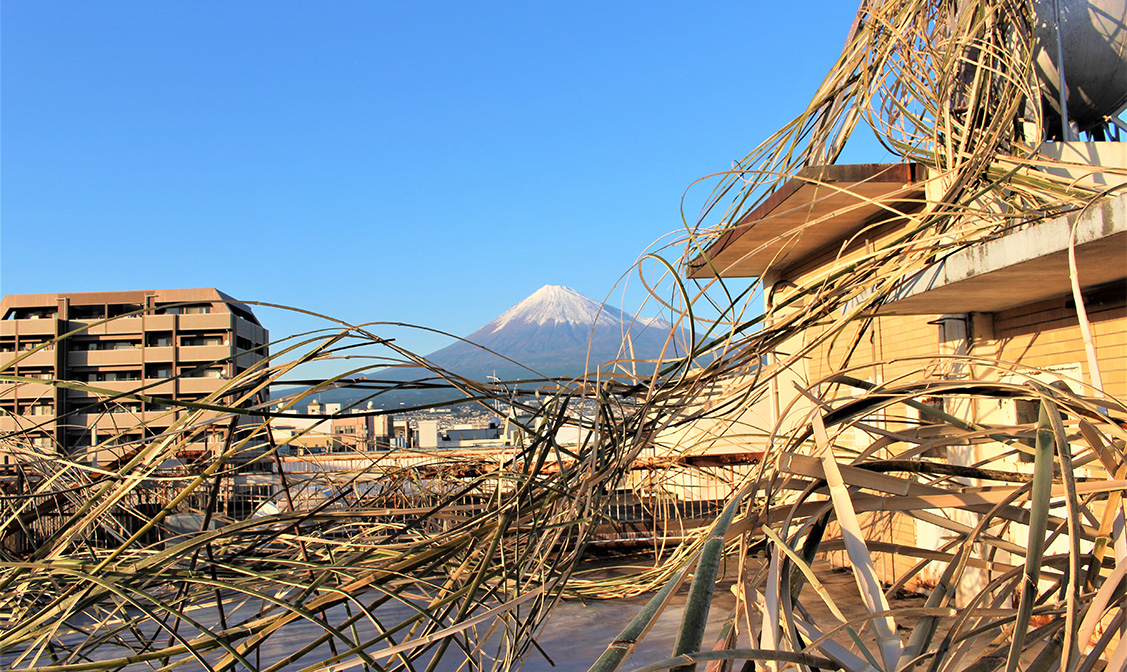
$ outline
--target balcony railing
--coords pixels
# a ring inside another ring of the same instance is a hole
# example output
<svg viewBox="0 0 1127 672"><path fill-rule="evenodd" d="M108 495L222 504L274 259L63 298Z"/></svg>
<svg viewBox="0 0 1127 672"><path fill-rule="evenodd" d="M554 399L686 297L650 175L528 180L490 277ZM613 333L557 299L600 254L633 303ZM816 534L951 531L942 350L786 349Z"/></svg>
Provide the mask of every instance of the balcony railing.
<svg viewBox="0 0 1127 672"><path fill-rule="evenodd" d="M35 352L21 351L8 352L0 353L0 368L25 355L27 356L17 362L15 366L22 367L54 367L56 363L56 353L53 347L49 347Z"/></svg>
<svg viewBox="0 0 1127 672"><path fill-rule="evenodd" d="M35 428L37 431L50 432L54 432L56 427L56 423L51 416L28 415L14 416L5 414L0 417L0 433L7 433Z"/></svg>
<svg viewBox="0 0 1127 672"><path fill-rule="evenodd" d="M154 315L148 314L143 317L145 331L172 331L176 325L176 315Z"/></svg>
<svg viewBox="0 0 1127 672"><path fill-rule="evenodd" d="M144 381L145 385L152 385L152 387L147 387L143 390L143 394L166 397L170 397L176 394L176 381L168 379L146 378Z"/></svg>
<svg viewBox="0 0 1127 672"><path fill-rule="evenodd" d="M144 348L144 358L147 363L159 363L172 362L174 358L175 348L171 346L152 346Z"/></svg>
<svg viewBox="0 0 1127 672"><path fill-rule="evenodd" d="M100 366L123 365L140 365L142 360L142 349L138 347L128 349L112 350L74 351L67 353L67 362L69 366Z"/></svg>
<svg viewBox="0 0 1127 672"><path fill-rule="evenodd" d="M92 335L138 335L142 333L145 326L143 318L138 317L115 319L88 327L85 333ZM78 329L86 322L68 321L68 330Z"/></svg>
<svg viewBox="0 0 1127 672"><path fill-rule="evenodd" d="M200 378L182 378L178 379L180 393L185 394L209 394L216 391L228 383L228 380L220 378L210 378L202 377Z"/></svg>
<svg viewBox="0 0 1127 672"><path fill-rule="evenodd" d="M208 363L220 360L231 356L232 350L229 345L200 345L196 346L182 346L179 350L179 359L181 363L197 362L198 363Z"/></svg>
<svg viewBox="0 0 1127 672"><path fill-rule="evenodd" d="M29 383L0 381L0 398L11 399L11 398L28 399L53 399L56 391L56 387L52 385L40 383Z"/></svg>
<svg viewBox="0 0 1127 672"><path fill-rule="evenodd" d="M56 335L57 320L52 318L46 318L42 319L0 320L0 335L8 336L17 334L24 335Z"/></svg>
<svg viewBox="0 0 1127 672"><path fill-rule="evenodd" d="M219 313L215 314L187 314L177 316L179 319L178 325L181 330L230 330L232 327L232 315L228 313Z"/></svg>

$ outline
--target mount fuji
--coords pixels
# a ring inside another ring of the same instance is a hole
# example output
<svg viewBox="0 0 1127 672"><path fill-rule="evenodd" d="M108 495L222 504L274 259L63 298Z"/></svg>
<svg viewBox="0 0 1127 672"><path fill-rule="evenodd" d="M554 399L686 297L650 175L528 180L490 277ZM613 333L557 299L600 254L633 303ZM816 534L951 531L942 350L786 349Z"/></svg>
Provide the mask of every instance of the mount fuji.
<svg viewBox="0 0 1127 672"><path fill-rule="evenodd" d="M645 360L660 357L664 348L666 359L681 354L680 344L668 340L673 329L666 320L637 318L625 312L590 299L567 287L546 285L461 341L429 354L427 359L448 370L467 377L483 380L489 375L504 379L529 378L544 376L574 376L612 361L622 359Z"/></svg>
<svg viewBox="0 0 1127 672"><path fill-rule="evenodd" d="M492 377L507 381L547 378L572 378L616 360L655 360L660 357L668 360L684 354L682 338L669 339L673 329L666 320L639 318L581 295L572 288L546 285L464 339L427 355L425 359L447 371L466 378L484 382ZM401 405L434 403L460 398L460 393L450 390L425 390L399 390L382 394L376 404L385 408ZM350 404L369 396L372 388L365 384L321 391L315 396L323 403L337 402ZM434 377L423 368L401 368L374 372L353 380L407 381ZM640 374L652 373L654 364L641 363L638 368ZM289 395L293 388L277 391Z"/></svg>

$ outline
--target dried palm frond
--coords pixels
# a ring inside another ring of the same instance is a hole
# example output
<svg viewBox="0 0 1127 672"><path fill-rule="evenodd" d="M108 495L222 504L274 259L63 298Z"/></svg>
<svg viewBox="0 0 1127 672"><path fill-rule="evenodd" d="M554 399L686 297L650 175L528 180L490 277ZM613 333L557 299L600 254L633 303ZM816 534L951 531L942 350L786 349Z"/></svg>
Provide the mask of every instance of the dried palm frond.
<svg viewBox="0 0 1127 672"><path fill-rule="evenodd" d="M870 348L885 300L937 260L1035 222L1119 197L1082 174L1087 167L1044 152L1045 127L1033 65L1032 6L1017 0L877 0L864 2L843 53L802 113L717 180L705 207L680 243L644 256L641 279L690 340L687 357L636 362L624 343L623 359L577 380L475 381L441 369L378 335L385 325L330 322L327 329L271 344L271 358L200 402L174 403L141 390L124 394L66 380L48 384L81 389L104 405L138 400L168 402L176 422L153 436L143 418L92 448L113 457L95 463L63 446L47 450L16 431L0 439L19 476L0 498L0 664L19 670L199 669L218 670L436 669L441 661L470 661L471 669L515 669L537 648L536 638L558 598L574 596L614 598L659 591L592 669L618 670L693 572L681 629L667 661L643 669L735 669L922 669L1118 669L1127 658L1123 642L1127 407L1091 376L1061 390L1028 367L964 351L886 357ZM262 399L266 386L297 379L306 363L354 356L360 346L379 349L365 365L307 386L306 396L346 383L371 392L356 408L393 391L444 388L465 402L518 408L525 440L500 452L391 451L353 455L349 468L292 472L283 467L290 438L276 442L271 428L279 413ZM860 124L870 125L887 149L926 173L925 197L903 200L852 199L883 211L894 232L868 227L791 285L727 280L706 253L714 240L751 226L744 217L790 179L843 190L809 169L835 161ZM657 562L594 579L575 571L585 551L624 500L653 520ZM226 511L233 484L245 481L257 466L274 471L279 492L254 511ZM716 648L705 652L705 628L718 587L737 597ZM985 422L973 410L986 403L1019 403L1038 409L1038 418ZM694 286L676 274L698 257L716 279ZM929 529L932 541L903 541L896 528ZM0 375L7 384L44 384L13 375L8 364ZM388 374L404 367L426 372L410 382ZM185 447L201 444L210 450L189 461ZM574 428L578 441L560 442L562 427ZM901 599L907 590L927 591L927 598ZM853 574L837 582L831 566Z"/></svg>

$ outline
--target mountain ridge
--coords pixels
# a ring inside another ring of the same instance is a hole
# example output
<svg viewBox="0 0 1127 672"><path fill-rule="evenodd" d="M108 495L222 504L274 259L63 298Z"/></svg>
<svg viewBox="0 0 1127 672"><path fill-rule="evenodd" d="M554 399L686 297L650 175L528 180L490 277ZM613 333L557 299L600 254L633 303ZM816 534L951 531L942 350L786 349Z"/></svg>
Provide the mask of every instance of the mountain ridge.
<svg viewBox="0 0 1127 672"><path fill-rule="evenodd" d="M674 329L662 318L641 318L591 299L568 287L545 285L463 339L428 354L423 358L447 371L472 380L485 381L492 378L510 381L543 378L573 378L617 360L655 360L665 351L666 358L683 354L679 343L666 345ZM385 408L400 403L415 405L447 400L460 395L453 391L414 390L389 392L381 396L379 403ZM434 377L429 371L421 368L374 370L363 375L370 380L406 381ZM351 403L372 393L364 389L343 387L318 393L317 397L323 402Z"/></svg>
<svg viewBox="0 0 1127 672"><path fill-rule="evenodd" d="M595 301L568 287L546 285L462 340L432 353L426 359L461 375L472 373L496 375L489 367L498 368L512 378L530 375L527 368L547 376L576 376L591 368L624 358L652 359L660 355L672 328L662 319L640 319L621 310ZM523 364L527 369L512 364L482 349L488 349Z"/></svg>

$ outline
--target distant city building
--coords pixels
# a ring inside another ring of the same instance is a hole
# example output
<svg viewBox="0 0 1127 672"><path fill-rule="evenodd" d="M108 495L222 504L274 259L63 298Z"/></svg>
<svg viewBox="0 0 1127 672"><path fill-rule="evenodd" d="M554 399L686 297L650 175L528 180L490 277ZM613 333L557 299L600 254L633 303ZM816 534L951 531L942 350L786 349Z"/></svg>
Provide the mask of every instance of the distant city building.
<svg viewBox="0 0 1127 672"><path fill-rule="evenodd" d="M271 423L271 429L274 442L286 446L289 450L283 451L303 454L308 453L387 450L394 446L403 447L403 443L396 440L395 421L391 415L362 415L359 408L341 415L341 403L321 403L314 398L306 407L305 417L297 417L297 409L279 410L282 416Z"/></svg>
<svg viewBox="0 0 1127 672"><path fill-rule="evenodd" d="M439 435L439 428L438 421L434 420L420 420L417 424L419 447L423 449L433 449L438 447Z"/></svg>
<svg viewBox="0 0 1127 672"><path fill-rule="evenodd" d="M156 435L169 428L184 411L167 402L201 401L222 390L226 393L217 403L234 403L237 390L229 389L232 379L267 358L268 333L249 308L214 288L13 295L0 300L0 370L23 381L0 381L0 435L10 440L0 453L0 466L18 460L16 446L27 446L38 453L62 453L94 463L103 463L116 454L112 447ZM72 389L34 380L76 381L105 392ZM114 395L138 392L163 401L145 401ZM185 447L185 452L201 453L207 449L207 442Z"/></svg>
<svg viewBox="0 0 1127 672"><path fill-rule="evenodd" d="M394 421L393 427L394 433L394 439L392 443L395 447L415 447L419 446L416 431L408 420Z"/></svg>
<svg viewBox="0 0 1127 672"><path fill-rule="evenodd" d="M391 439L393 435L390 424L392 420L387 416L358 415L354 414L338 416L332 419L331 430L333 442L332 451L359 451L386 450L391 447Z"/></svg>
<svg viewBox="0 0 1127 672"><path fill-rule="evenodd" d="M302 412L297 406L285 409L281 407L274 409L284 417L275 418L271 423L271 435L275 444L283 446L283 452L307 453L318 452L328 452L332 444L331 421L322 417L311 417L323 415L323 407L317 399L312 399ZM304 417L299 417L298 413L304 413Z"/></svg>
<svg viewBox="0 0 1127 672"><path fill-rule="evenodd" d="M418 448L425 449L480 448L499 448L520 443L521 435L514 426L503 426L500 421L493 419L485 427L466 424L459 424L443 430L435 420L419 420L418 425Z"/></svg>

